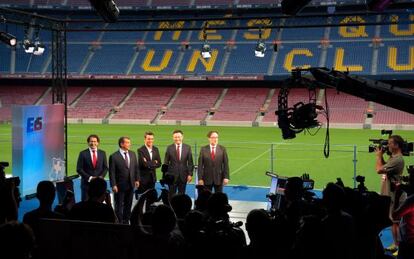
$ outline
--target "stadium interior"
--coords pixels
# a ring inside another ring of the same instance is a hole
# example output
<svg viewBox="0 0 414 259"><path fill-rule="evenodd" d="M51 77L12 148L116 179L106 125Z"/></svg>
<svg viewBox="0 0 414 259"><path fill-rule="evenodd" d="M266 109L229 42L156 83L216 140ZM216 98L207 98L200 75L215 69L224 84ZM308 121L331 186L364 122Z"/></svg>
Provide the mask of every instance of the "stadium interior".
<svg viewBox="0 0 414 259"><path fill-rule="evenodd" d="M0 148L0 152L11 153L12 108L17 105L42 105L63 103L65 111L65 125L84 124L147 125L153 127L164 125L178 128L182 126L243 127L281 127L280 111L283 88L290 79L287 107L292 107L299 102L313 102L314 107L329 107L329 118L320 113L314 115L324 128L371 130L390 129L404 132L414 130L414 115L389 104L386 98L366 95L363 90L357 95L340 91L333 85L320 84L306 69L323 68L389 85L388 93L393 93L395 87L414 100L414 2L410 0L315 0L309 1L269 0L108 0L99 1L86 0L0 0L0 144L7 143L7 150ZM98 255L102 258L140 258L140 252L128 238L153 245L154 241L124 226L96 223L75 223L44 221L42 227L47 230L40 234L40 250L35 251L34 258L77 258ZM248 194L226 187L233 206L232 219L246 222L246 214L254 208L269 209L270 199L252 197L265 194L262 187L250 186ZM364 243L369 248L387 246L393 242L390 228L376 232L375 239L382 240L382 244ZM386 258L371 253L355 245L356 257L342 257L336 254L329 258ZM93 249L83 244L76 248L75 236L84 241L99 236L109 236L101 243L93 241ZM301 252L291 257L279 253L277 258L325 258L316 252L305 256ZM19 217L36 206L30 198L19 209ZM310 77L317 84L301 84L294 69L303 69L301 75L307 83ZM125 251L117 254L113 251L124 240ZM94 246L109 246L111 252L104 254ZM55 257L60 249L70 249L71 253ZM102 2L116 4L117 8L103 7ZM52 247L49 251L43 250L47 241ZM79 191L80 180L75 180L75 190ZM232 247L233 256L239 255L240 251ZM195 183L188 185L195 194ZM123 238L114 241L113 233ZM67 239L62 233L75 235ZM318 245L307 240L309 247ZM353 162L357 162L355 146ZM146 250L143 257L153 255ZM243 161L241 168L251 163ZM412 163L412 155L405 160ZM157 183L158 191L163 188Z"/></svg>

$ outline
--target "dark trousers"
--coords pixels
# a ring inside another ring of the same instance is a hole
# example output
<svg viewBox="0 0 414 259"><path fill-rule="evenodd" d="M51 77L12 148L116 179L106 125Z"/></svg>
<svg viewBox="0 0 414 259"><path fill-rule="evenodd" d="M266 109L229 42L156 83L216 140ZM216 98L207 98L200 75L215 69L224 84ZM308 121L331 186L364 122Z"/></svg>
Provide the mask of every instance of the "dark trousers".
<svg viewBox="0 0 414 259"><path fill-rule="evenodd" d="M186 188L186 183L178 182L172 185L169 185L169 198L171 199L173 195L177 193L180 194L185 194Z"/></svg>
<svg viewBox="0 0 414 259"><path fill-rule="evenodd" d="M205 185L207 189L208 189L213 192L213 188L214 188L214 192L223 192L223 185L217 185L213 184L211 185Z"/></svg>
<svg viewBox="0 0 414 259"><path fill-rule="evenodd" d="M89 184L85 183L81 183L81 201L85 201L88 200L89 196L88 195Z"/></svg>
<svg viewBox="0 0 414 259"><path fill-rule="evenodd" d="M114 200L115 212L118 219L119 223L128 224L130 219L131 214L131 210L133 198L133 193L134 193L132 188L131 188L127 190L120 191L119 192L114 194Z"/></svg>
<svg viewBox="0 0 414 259"><path fill-rule="evenodd" d="M142 193L148 190L149 189L154 189L155 187L155 182L150 182L143 184L141 182L139 188L139 192Z"/></svg>

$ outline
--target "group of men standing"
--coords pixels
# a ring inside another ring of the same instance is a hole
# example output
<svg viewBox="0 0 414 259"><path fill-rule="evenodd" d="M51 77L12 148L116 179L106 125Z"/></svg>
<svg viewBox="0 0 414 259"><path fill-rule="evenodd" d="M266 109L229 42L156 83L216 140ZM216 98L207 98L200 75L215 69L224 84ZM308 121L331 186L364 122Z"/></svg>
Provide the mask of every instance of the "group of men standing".
<svg viewBox="0 0 414 259"><path fill-rule="evenodd" d="M98 148L101 139L96 135L90 135L87 139L89 148L80 152L77 163L77 171L81 178L81 184L82 200L87 200L88 185L91 180L98 177L104 178L109 170L110 185L114 194L114 202L115 212L120 223L128 224L131 213L131 209L134 193L137 189L138 194L155 187L156 180L156 169L164 165L163 173L172 180L168 183L170 197L176 193L185 194L186 184L192 181L194 165L191 146L183 143L184 135L181 130L174 130L173 135L173 143L166 148L164 164L162 162L159 150L154 144L154 133L149 131L144 133L144 144L137 150L137 154L131 150L131 141L129 137L124 136L118 139L119 149L109 156L109 167L108 165L105 151ZM210 131L207 135L210 144L201 148L198 163L198 185L203 185L207 188L216 192L223 192L223 186L229 183L229 175L228 156L225 148L218 144L218 131Z"/></svg>

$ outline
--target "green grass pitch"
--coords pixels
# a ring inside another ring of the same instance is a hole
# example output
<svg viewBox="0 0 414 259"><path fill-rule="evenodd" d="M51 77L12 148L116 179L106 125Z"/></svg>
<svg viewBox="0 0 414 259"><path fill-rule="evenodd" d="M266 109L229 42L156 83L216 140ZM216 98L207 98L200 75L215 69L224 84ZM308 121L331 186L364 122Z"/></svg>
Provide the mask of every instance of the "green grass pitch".
<svg viewBox="0 0 414 259"><path fill-rule="evenodd" d="M263 186L269 186L270 179L264 172L272 170L282 176L299 176L307 172L315 182L315 188L322 189L329 181L336 181L336 177L341 177L346 185L353 186L354 164L354 148L356 144L357 174L366 176L366 185L370 190L379 191L380 178L375 171L375 153L368 153L369 138L381 138L380 130L344 129L330 129L331 147L330 158L325 158L323 154L323 147L325 135L325 129L321 129L315 136L301 133L293 140L282 140L279 128L237 127L176 126L119 125L108 125L70 124L68 128L68 171L69 175L75 174L77 157L79 152L87 147L86 140L88 135L94 133L99 135L101 139L100 147L106 151L108 156L118 148L117 141L120 136L130 136L134 151L143 144L143 133L148 130L155 132L155 145L159 147L163 159L165 147L172 143L171 133L175 129L180 129L184 131L184 142L191 145L193 149L198 151L200 146L208 144L206 135L209 130L218 130L220 138L218 142L227 148L230 161L231 184L240 185ZM0 128L0 161L12 161L11 152L11 126L3 124ZM414 131L394 131L394 134L399 134L409 141L414 141ZM413 157L406 157L406 165L414 163ZM11 173L12 164L5 172Z"/></svg>

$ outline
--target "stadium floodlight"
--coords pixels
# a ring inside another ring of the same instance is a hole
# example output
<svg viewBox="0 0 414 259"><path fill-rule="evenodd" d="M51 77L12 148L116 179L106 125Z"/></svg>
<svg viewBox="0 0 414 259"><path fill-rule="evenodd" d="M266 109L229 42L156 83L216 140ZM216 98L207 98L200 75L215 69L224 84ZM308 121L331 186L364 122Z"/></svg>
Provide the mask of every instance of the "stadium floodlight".
<svg viewBox="0 0 414 259"><path fill-rule="evenodd" d="M261 58L265 56L266 46L264 42L263 41L259 41L256 46L255 51L255 55L256 57L260 57Z"/></svg>
<svg viewBox="0 0 414 259"><path fill-rule="evenodd" d="M89 1L93 7L97 12L104 20L104 21L112 23L117 21L120 12L119 9L116 4L113 0L89 0Z"/></svg>
<svg viewBox="0 0 414 259"><path fill-rule="evenodd" d="M35 48L35 44L32 43L29 39L25 39L23 43L23 46L25 53L32 54L34 52Z"/></svg>
<svg viewBox="0 0 414 259"><path fill-rule="evenodd" d="M205 42L203 45L202 49L201 54L204 59L208 59L211 58L211 48L209 44Z"/></svg>
<svg viewBox="0 0 414 259"><path fill-rule="evenodd" d="M16 46L17 42L17 41L16 37L11 34L10 34L6 32L0 32L0 41L1 41L6 44L13 47L14 46Z"/></svg>
<svg viewBox="0 0 414 259"><path fill-rule="evenodd" d="M43 54L45 50L45 45L43 44L38 40L36 41L35 41L34 45L34 49L33 54L38 56Z"/></svg>
<svg viewBox="0 0 414 259"><path fill-rule="evenodd" d="M371 1L367 1L367 5L369 10L374 11L381 12L385 10L391 3L392 5L393 0L369 0Z"/></svg>
<svg viewBox="0 0 414 259"><path fill-rule="evenodd" d="M281 9L283 14L291 15L295 15L302 10L305 6L311 2L311 0L283 0L281 3Z"/></svg>
<svg viewBox="0 0 414 259"><path fill-rule="evenodd" d="M204 42L202 47L201 54L204 59L208 59L211 58L211 47L208 43L207 38L206 28L208 24L207 22L206 24L203 28L203 38Z"/></svg>
<svg viewBox="0 0 414 259"><path fill-rule="evenodd" d="M264 42L262 40L262 32L260 27L259 29L259 39L255 48L255 57L258 57L263 58L265 56L266 46Z"/></svg>

